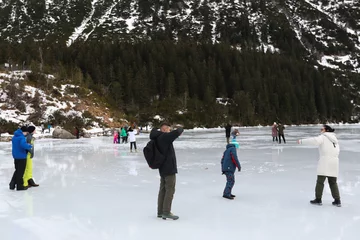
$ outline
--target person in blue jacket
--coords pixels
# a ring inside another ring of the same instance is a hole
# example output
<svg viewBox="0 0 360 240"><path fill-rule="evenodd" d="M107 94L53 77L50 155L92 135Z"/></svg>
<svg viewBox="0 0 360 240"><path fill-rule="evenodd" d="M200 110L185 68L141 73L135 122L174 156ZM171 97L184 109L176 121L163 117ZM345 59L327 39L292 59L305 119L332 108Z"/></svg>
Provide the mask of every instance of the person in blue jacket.
<svg viewBox="0 0 360 240"><path fill-rule="evenodd" d="M14 159L15 169L13 176L9 185L9 187L12 191L16 188L18 190L27 190L27 187L24 187L23 176L25 171L26 165L26 160L28 151L32 149L32 145L27 143L25 137L28 133L28 128L24 126L20 129L16 130L12 139L12 155Z"/></svg>
<svg viewBox="0 0 360 240"><path fill-rule="evenodd" d="M235 183L235 176L234 174L237 168L240 173L241 169L241 166L237 156L236 146L233 144L228 144L225 151L224 152L221 162L222 168L222 173L226 175L227 182L223 193L223 197L227 199L233 200L236 196L232 194L232 189Z"/></svg>

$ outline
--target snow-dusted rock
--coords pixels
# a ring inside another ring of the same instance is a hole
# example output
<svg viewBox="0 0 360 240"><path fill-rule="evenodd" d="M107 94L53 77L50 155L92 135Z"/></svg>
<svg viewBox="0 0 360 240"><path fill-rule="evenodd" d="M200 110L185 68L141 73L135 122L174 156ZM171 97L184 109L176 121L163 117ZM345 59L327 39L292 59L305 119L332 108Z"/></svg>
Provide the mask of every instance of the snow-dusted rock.
<svg viewBox="0 0 360 240"><path fill-rule="evenodd" d="M52 136L54 137L52 138L61 139L75 139L76 137L74 135L69 132L65 130L60 128L61 127L56 127L53 132Z"/></svg>

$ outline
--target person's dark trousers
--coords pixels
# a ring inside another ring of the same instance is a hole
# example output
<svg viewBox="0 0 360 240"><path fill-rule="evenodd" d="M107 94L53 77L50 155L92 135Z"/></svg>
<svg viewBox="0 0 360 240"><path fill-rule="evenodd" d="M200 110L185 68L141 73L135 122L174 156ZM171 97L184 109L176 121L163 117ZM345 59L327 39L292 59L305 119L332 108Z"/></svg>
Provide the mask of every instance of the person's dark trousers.
<svg viewBox="0 0 360 240"><path fill-rule="evenodd" d="M176 180L176 176L175 174L164 177L161 177L160 183L160 187L158 197L158 215L167 214L171 213L171 210L173 198L175 191Z"/></svg>
<svg viewBox="0 0 360 240"><path fill-rule="evenodd" d="M230 197L232 193L232 189L235 183L235 177L233 172L224 172L224 173L226 176L227 181L223 194L223 196Z"/></svg>
<svg viewBox="0 0 360 240"><path fill-rule="evenodd" d="M119 136L118 135L118 139L117 143L120 144L121 142L120 141L121 137Z"/></svg>
<svg viewBox="0 0 360 240"><path fill-rule="evenodd" d="M14 189L16 184L17 191L18 190L23 190L24 188L23 183L23 176L25 171L26 165L26 159L15 159L14 161L15 167L15 171L11 180L10 185L9 183L10 189Z"/></svg>
<svg viewBox="0 0 360 240"><path fill-rule="evenodd" d="M337 178L335 177L331 177L317 175L317 182L315 190L315 195L316 199L321 199L322 197L324 187L324 183L326 179L327 177L332 196L335 200L340 200L340 195L337 183Z"/></svg>
<svg viewBox="0 0 360 240"><path fill-rule="evenodd" d="M130 142L130 150L132 151L134 145L135 150L137 150L136 142Z"/></svg>
<svg viewBox="0 0 360 240"><path fill-rule="evenodd" d="M278 137L276 136L277 137L273 137L273 142L276 142L274 141L278 142Z"/></svg>
<svg viewBox="0 0 360 240"><path fill-rule="evenodd" d="M122 143L125 143L125 137L122 137Z"/></svg>
<svg viewBox="0 0 360 240"><path fill-rule="evenodd" d="M227 142L229 145L230 141L230 137L226 137Z"/></svg>
<svg viewBox="0 0 360 240"><path fill-rule="evenodd" d="M281 143L281 137L283 140L285 144L286 142L284 135L285 134L279 134L279 143Z"/></svg>
<svg viewBox="0 0 360 240"><path fill-rule="evenodd" d="M125 139L125 143L128 143L128 136L126 136Z"/></svg>

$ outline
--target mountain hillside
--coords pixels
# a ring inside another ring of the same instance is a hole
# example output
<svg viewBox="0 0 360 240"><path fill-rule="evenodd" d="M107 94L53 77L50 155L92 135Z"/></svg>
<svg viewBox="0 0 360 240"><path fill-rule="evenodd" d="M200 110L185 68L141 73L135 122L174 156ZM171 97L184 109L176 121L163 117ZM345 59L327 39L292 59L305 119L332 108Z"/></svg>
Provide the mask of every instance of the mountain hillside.
<svg viewBox="0 0 360 240"><path fill-rule="evenodd" d="M207 41L214 42L227 42L240 48L250 47L267 50L291 53L292 50L303 56L310 56L315 58L319 64L329 67L360 72L360 2L355 0L193 0L155 0L151 1L137 0L43 0L36 1L30 0L1 0L0 8L0 39L10 41L22 41L28 38L41 40L45 39L65 42L69 45L78 40L113 38L144 38L151 39L160 38L183 39L191 39L201 42Z"/></svg>
<svg viewBox="0 0 360 240"><path fill-rule="evenodd" d="M49 83L43 76L49 74L57 75L56 81L89 89L102 98L103 103L144 125L158 115L169 121L186 123L190 126L216 126L230 120L247 125L265 124L279 120L290 123L306 123L330 121L356 121L360 115L360 1L347 0L152 0L0 0L0 70L31 70L33 74L31 81L41 88Z"/></svg>

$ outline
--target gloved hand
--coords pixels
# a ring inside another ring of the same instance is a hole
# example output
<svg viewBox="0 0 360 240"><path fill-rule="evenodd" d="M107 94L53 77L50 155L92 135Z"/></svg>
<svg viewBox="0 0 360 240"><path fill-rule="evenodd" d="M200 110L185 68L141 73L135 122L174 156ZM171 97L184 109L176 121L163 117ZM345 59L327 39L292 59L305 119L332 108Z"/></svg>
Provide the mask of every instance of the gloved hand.
<svg viewBox="0 0 360 240"><path fill-rule="evenodd" d="M238 171L241 172L241 167L240 168L239 166Z"/></svg>

